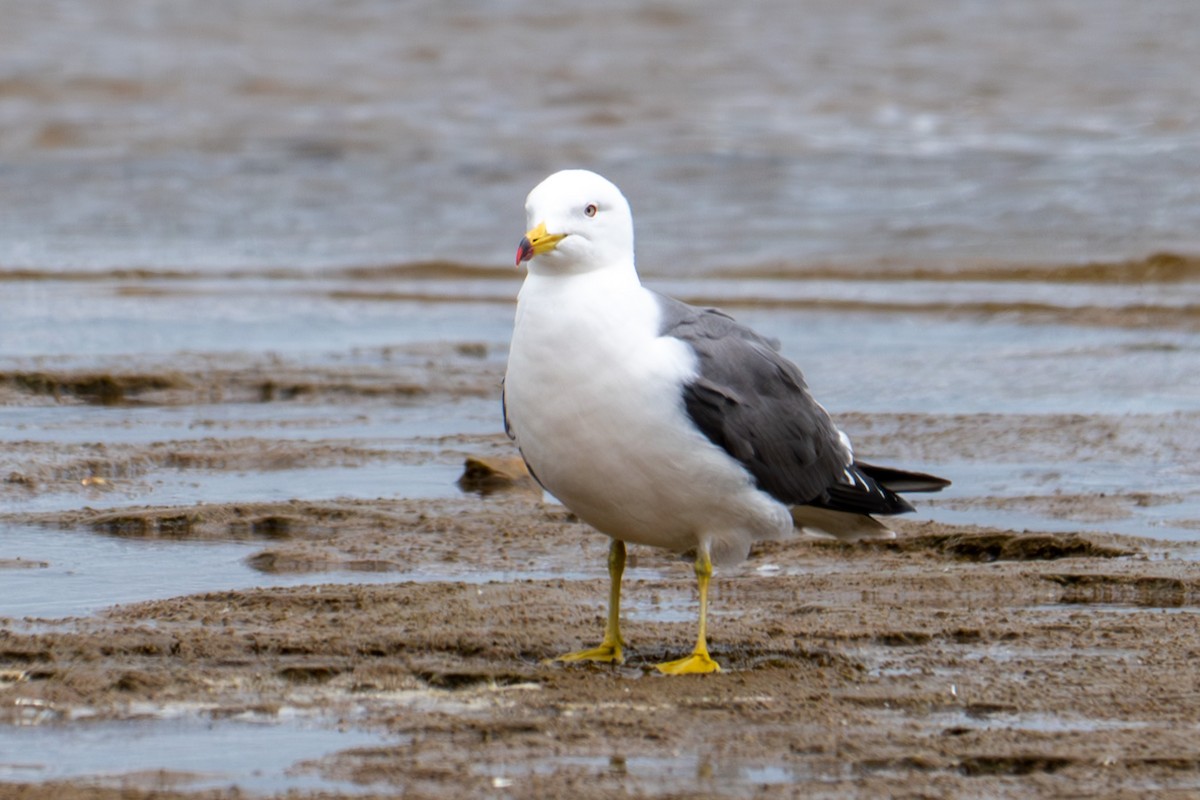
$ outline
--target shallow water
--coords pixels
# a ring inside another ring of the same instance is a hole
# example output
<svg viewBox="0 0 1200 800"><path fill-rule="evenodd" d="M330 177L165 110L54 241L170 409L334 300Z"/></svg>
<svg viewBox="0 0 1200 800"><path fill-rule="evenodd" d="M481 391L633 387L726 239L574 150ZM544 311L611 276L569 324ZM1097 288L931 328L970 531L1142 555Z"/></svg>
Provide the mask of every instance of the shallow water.
<svg viewBox="0 0 1200 800"><path fill-rule="evenodd" d="M1029 298L1048 295L1061 310L1080 304L1117 312L1131 304L1163 309L1194 301L1200 283L1155 287L1004 284L1006 298L987 282L960 282L948 298L939 295L939 284L901 285L899 290L939 297L944 313L905 313L892 307L872 311L870 301L897 302L894 282L835 284L818 281L651 281L647 284L686 297L738 300L728 309L741 320L780 340L784 352L800 364L818 397L833 411L920 411L930 413L1111 413L1191 411L1200 408L1200 378L1193 367L1200 355L1200 334L1192 330L1152 327L1130 328L1021 320L1016 312ZM402 348L424 342L455 342L482 346L485 359L501 363L511 329L516 280L482 286L463 280L459 297L489 302L361 301L286 282L272 289L269 304L235 280L211 286L206 300L171 294L134 297L114 296L89 284L62 283L62 298L5 293L0 299L0 370L59 369L88 365L164 372L229 356L261 354L309 366L398 368L417 359ZM754 307L754 297L776 301L804 297L819 305L795 309ZM846 299L849 292L868 306L856 311L820 308ZM955 313L955 307L973 303L997 303L998 311ZM425 282L419 290L441 297L443 280ZM74 310L65 316L57 311L59 301Z"/></svg>
<svg viewBox="0 0 1200 800"><path fill-rule="evenodd" d="M414 301L370 302L370 292L379 287L367 285L365 298L330 298L338 283L281 281L232 281L158 285L135 280L94 283L47 281L5 281L0 284L0 350L6 358L54 358L56 366L129 356L164 359L186 354L270 353L283 358L302 355L321 364L336 356L342 362L361 350L373 352L418 341L465 341L506 342L511 329L512 309L502 304L481 304L463 308L455 304ZM509 296L515 297L516 282L508 282Z"/></svg>
<svg viewBox="0 0 1200 800"><path fill-rule="evenodd" d="M1176 464L1148 458L1081 465L1073 458L1065 455L1062 460L1036 464L1007 462L939 464L935 467L955 476L956 483L938 495L918 500L920 516L951 524L988 525L1018 531L1047 532L1102 532L1189 543L1197 539L1196 519L1200 519L1200 491L1193 474L1183 470ZM1080 502L1048 508L1045 501L1054 501L1070 490L1081 494ZM1103 504L1107 498L1114 498L1110 507ZM982 504L973 507L971 500L982 500Z"/></svg>
<svg viewBox="0 0 1200 800"><path fill-rule="evenodd" d="M455 341L480 349L460 363L481 373L482 396L349 396L298 401L99 405L55 402L0 407L0 439L15 447L74 448L101 442L118 462L101 486L84 486L67 455L54 455L60 474L28 490L8 490L5 510L16 512L206 503L389 497L456 497L462 450L473 446L455 437L498 437L502 426L496 397L512 306L492 299L496 284L442 277L416 282L408 290L445 296L447 284L472 302L361 301L323 290L326 280L281 282L271 303L256 306L254 296L243 296L241 279L205 280L206 292L223 312L210 319L194 313L183 336L173 317L186 303L177 290L133 296L112 290L139 284L137 280L30 282L64 289L74 311L57 321L19 293L0 300L0 306L24 313L0 318L0 331L20 332L24 324L43 325L0 358L0 371L87 369L204 375L214 361L233 370L339 371L351 376L419 369L436 373L453 362ZM1193 368L1200 344L1194 331L1034 323L999 315L766 308L733 306L737 317L780 339L784 351L801 362L816 395L835 413L1168 415L1200 409ZM1135 452L1091 453L1084 461L1070 448L1037 461L972 444L973 457L899 458L911 467L951 476L955 486L920 504L922 517L948 522L1047 531L1107 531L1190 542L1200 511L1192 467L1160 455L1150 442ZM89 533L17 534L15 528L0 533L5 557L49 561L48 570L6 571L5 581L25 587L10 596L0 615L46 617L89 613L116 603L241 586L413 579L401 574L338 573L264 577L241 562L255 549L242 543L202 544L112 540ZM707 281L673 281L666 289L709 296L835 299L888 293L889 281L843 284L800 281ZM234 440L242 450L333 447L332 463L193 467L140 455L139 447L188 452ZM971 501L1057 494L1162 496L1161 502L1127 504L1103 519L1082 512L1058 513L1041 505L971 505ZM71 351L109 320L115 329L138 308L143 310L137 330ZM1119 286L1084 287L1085 303L1119 305L1127 299ZM509 574L484 569L437 572L426 579L498 580ZM954 284L957 299L994 298L994 287L984 283ZM632 614L658 620L683 614L678 608L631 608ZM562 577L561 565L544 564L518 577ZM354 320L343 333L311 326L314 320ZM1011 297L1043 293L1043 286L1006 283ZM283 362L258 360L260 349L287 353ZM361 290L360 282L335 278L336 285ZM1155 302L1173 303L1172 293L1155 291ZM112 449L134 447L125 462ZM24 469L12 456L6 468Z"/></svg>
<svg viewBox="0 0 1200 800"><path fill-rule="evenodd" d="M1166 0L1136 11L1120 1L1024 0L1002 4L892 1L862 7L821 0L798 13L782 0L738 6L720 3L571 5L551 12L527 0L491 0L463 8L425 0L400 6L380 0L339 4L264 2L219 15L120 0L69 0L51 6L5 2L0 44L1 265L43 269L145 266L196 269L389 263L438 258L505 266L525 225L520 202L533 183L554 169L585 164L613 177L633 200L645 266L661 273L815 261L1003 259L1051 261L1143 255L1153 249L1199 249L1200 186L1187 179L1200 157L1200 9L1189 0Z"/></svg>
<svg viewBox="0 0 1200 800"><path fill-rule="evenodd" d="M1114 329L1042 324L1022 324L1001 315L971 318L836 312L770 312L748 309L735 313L739 319L782 340L783 351L801 365L816 396L835 415L847 411L945 413L1163 413L1200 408L1200 380L1192 368L1200 354L1200 335L1193 333Z"/></svg>
<svg viewBox="0 0 1200 800"><path fill-rule="evenodd" d="M192 716L113 723L78 723L68 727L51 724L0 728L0 781L82 779L92 784L197 790L235 785L251 793L332 790L350 794L368 793L380 787L337 779L323 774L316 760L337 751L385 745L389 742L380 734L334 727L332 721L301 717L214 721ZM849 778L849 771L834 764L775 764L695 754L681 754L671 758L630 755L603 757L560 755L515 762L474 764L472 773L489 779L493 790L518 788L532 775L569 771L617 777L625 784L652 791L689 786L691 790L737 796L761 786L809 781L831 781Z"/></svg>
<svg viewBox="0 0 1200 800"><path fill-rule="evenodd" d="M304 763L341 749L382 744L381 735L355 729L339 729L334 721L300 717L251 720L214 720L191 716L136 721L0 726L0 782L81 779L93 784L151 789L213 789L234 786L255 793L330 790L353 794L367 791L351 782L328 778Z"/></svg>
<svg viewBox="0 0 1200 800"><path fill-rule="evenodd" d="M294 404L266 403L234 403L169 406L99 407L92 405L13 406L0 408L0 442L31 442L64 443L78 442L86 430L107 444L149 444L162 441L185 442L206 439L228 439L257 436L267 430L272 440L301 440L322 437L350 441L370 440L373 447L388 449L428 447L431 440L456 434L494 434L500 414L496 398L465 398L443 400L435 405L420 402L354 405L315 403Z"/></svg>
<svg viewBox="0 0 1200 800"><path fill-rule="evenodd" d="M164 506L186 506L211 502L261 502L286 501L301 496L307 500L350 498L418 497L422 498L455 497L461 493L454 482L462 472L461 464L390 464L386 470L363 467L306 468L277 470L265 473L253 470L222 472L203 470L184 471L176 469L151 470L131 480L108 481L103 489L75 486L56 491L31 492L26 500L10 499L6 505L11 512L45 512L69 510L82 504L94 509L113 509L150 504Z"/></svg>
<svg viewBox="0 0 1200 800"><path fill-rule="evenodd" d="M269 547L262 541L193 541L185 539L149 539L102 535L89 531L63 530L0 523L0 570L6 590L0 595L0 618L31 624L36 620L51 620L92 615L116 605L218 591L337 583L427 583L450 582L477 584L556 580L574 581L608 578L603 559L575 559L569 566L554 555L522 559L518 567L464 560L438 563L422 562L406 570L384 571L330 568L300 572L266 572L253 567L251 557ZM660 591L648 596L636 589L637 582L662 579L665 572L650 566L629 567L623 608L631 621L690 622L695 614L689 584L681 584L677 593ZM681 563L679 576L689 574Z"/></svg>
<svg viewBox="0 0 1200 800"><path fill-rule="evenodd" d="M4 570L5 592L0 604L0 616L16 619L49 619L90 615L119 604L240 588L299 585L317 582L346 582L369 583L403 581L407 576L385 573L331 571L319 574L266 574L251 567L246 560L264 547L261 542L201 542L182 540L127 539L77 531L5 526L0 531L0 559L19 559L34 566Z"/></svg>

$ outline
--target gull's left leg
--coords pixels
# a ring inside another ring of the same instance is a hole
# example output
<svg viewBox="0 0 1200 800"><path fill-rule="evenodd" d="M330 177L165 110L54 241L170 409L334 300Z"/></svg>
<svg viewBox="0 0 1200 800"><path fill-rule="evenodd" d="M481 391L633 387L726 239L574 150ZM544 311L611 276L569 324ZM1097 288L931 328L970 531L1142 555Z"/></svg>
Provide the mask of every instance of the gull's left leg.
<svg viewBox="0 0 1200 800"><path fill-rule="evenodd" d="M656 665L658 670L666 674L689 674L719 672L721 667L710 656L707 648L706 637L707 593L713 570L708 546L706 542L698 548L695 563L695 571L699 592L699 629L697 642L693 653L685 658Z"/></svg>
<svg viewBox="0 0 1200 800"><path fill-rule="evenodd" d="M552 660L565 662L578 661L596 661L620 664L624 662L622 647L624 643L619 632L620 600L620 589L626 558L625 542L614 539L610 546L608 561L608 569L610 577L610 592L608 614L603 641L598 647L564 654Z"/></svg>

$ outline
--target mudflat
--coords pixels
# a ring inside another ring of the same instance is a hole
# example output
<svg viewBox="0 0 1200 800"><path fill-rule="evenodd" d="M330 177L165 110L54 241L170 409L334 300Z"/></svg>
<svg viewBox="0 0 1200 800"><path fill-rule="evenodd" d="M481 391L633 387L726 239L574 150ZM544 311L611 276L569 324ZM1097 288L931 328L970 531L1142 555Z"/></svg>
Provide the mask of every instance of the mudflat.
<svg viewBox="0 0 1200 800"><path fill-rule="evenodd" d="M906 520L895 541L855 545L801 542L761 545L746 565L719 575L713 591L712 650L726 671L714 676L662 677L650 665L688 651L693 634L694 593L688 564L637 548L626 578L628 661L624 666L561 666L546 659L597 640L603 624L605 542L561 510L520 491L481 499L218 505L180 511L75 512L70 520L121 536L219 537L247 530L264 541L253 561L264 572L344 569L434 576L373 585L350 582L212 592L119 606L93 616L34 625L8 624L0 642L0 720L8 725L85 726L187 713L211 720L282 720L299 715L379 734L377 744L340 750L294 767L368 794L445 798L498 791L511 796L785 796L800 790L810 796L1141 796L1193 796L1200 779L1197 660L1200 577L1193 561L1172 557L1173 544L1115 536L1017 533ZM168 768L85 780L3 784L0 794L23 798L185 797L199 776ZM436 579L465 563L476 569L471 580ZM240 796L239 790L205 789L199 796ZM565 577L530 577L553 564Z"/></svg>

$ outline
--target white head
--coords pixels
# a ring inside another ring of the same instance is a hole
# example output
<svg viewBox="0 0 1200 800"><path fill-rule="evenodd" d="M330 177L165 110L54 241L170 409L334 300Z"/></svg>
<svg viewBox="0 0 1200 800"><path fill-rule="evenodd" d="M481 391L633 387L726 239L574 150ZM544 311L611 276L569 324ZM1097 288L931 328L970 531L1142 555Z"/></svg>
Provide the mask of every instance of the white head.
<svg viewBox="0 0 1200 800"><path fill-rule="evenodd" d="M596 173L584 170L565 170L553 174L544 180L529 193L526 202L528 231L517 252L517 265L528 260L530 272L545 274L580 273L617 265L632 268L634 260L632 215L627 201L616 186Z"/></svg>

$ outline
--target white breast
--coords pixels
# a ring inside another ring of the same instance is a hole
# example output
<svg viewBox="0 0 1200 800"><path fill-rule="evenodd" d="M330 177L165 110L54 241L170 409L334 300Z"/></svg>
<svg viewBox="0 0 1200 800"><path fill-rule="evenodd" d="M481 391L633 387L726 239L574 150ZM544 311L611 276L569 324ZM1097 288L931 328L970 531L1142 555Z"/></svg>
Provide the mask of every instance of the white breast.
<svg viewBox="0 0 1200 800"><path fill-rule="evenodd" d="M717 561L741 560L753 540L781 536L792 528L788 510L754 487L750 475L692 425L682 403L681 386L695 375L696 359L690 348L678 339L658 336L659 314L656 298L628 276L610 269L569 276L530 275L521 291L505 386L508 421L524 456L544 487L586 522L614 538L680 551L690 550L707 538Z"/></svg>

